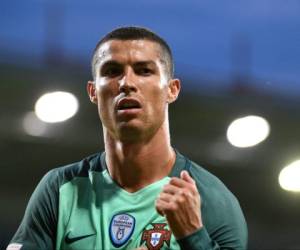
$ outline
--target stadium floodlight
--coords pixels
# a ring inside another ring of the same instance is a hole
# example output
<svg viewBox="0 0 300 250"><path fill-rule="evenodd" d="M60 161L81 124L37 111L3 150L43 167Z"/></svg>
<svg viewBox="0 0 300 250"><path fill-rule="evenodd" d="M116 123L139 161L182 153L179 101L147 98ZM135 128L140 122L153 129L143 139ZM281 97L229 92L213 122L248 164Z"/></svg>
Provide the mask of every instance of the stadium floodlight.
<svg viewBox="0 0 300 250"><path fill-rule="evenodd" d="M52 123L61 122L66 120L74 116L78 110L78 101L76 97L72 94L67 92L58 91L56 92L46 93L38 99L35 105L35 111L38 118L43 121L48 123Z"/></svg>
<svg viewBox="0 0 300 250"><path fill-rule="evenodd" d="M280 186L285 190L290 191L296 192L300 192L300 160L297 160L282 169L279 175L279 178L278 178Z"/></svg>
<svg viewBox="0 0 300 250"><path fill-rule="evenodd" d="M38 119L38 118L35 113L36 112L31 111L31 112L26 113L23 119L23 127L25 131L28 135L35 136L45 136L45 134L47 130L47 124Z"/></svg>
<svg viewBox="0 0 300 250"><path fill-rule="evenodd" d="M270 132L270 126L268 122L265 118L257 116L251 115L252 116L247 116L234 120L229 126L227 130L227 139L233 146L242 148L254 146L265 140L268 136Z"/></svg>

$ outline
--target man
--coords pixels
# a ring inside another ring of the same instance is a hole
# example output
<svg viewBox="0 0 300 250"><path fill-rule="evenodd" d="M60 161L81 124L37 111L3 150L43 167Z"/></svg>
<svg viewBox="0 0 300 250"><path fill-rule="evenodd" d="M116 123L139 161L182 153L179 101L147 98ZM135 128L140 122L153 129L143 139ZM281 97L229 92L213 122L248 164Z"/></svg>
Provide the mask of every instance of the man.
<svg viewBox="0 0 300 250"><path fill-rule="evenodd" d="M247 239L247 230L245 220L237 200L218 179L173 149L170 143L168 116L168 107L178 96L180 89L180 81L173 78L173 63L170 48L163 39L147 29L135 27L126 27L117 29L108 34L97 44L92 61L93 81L87 82L87 89L91 102L97 105L103 129L105 152L90 156L79 162L50 171L42 180L31 197L22 222L8 249L107 249L184 249L188 250L199 249L246 249Z"/></svg>

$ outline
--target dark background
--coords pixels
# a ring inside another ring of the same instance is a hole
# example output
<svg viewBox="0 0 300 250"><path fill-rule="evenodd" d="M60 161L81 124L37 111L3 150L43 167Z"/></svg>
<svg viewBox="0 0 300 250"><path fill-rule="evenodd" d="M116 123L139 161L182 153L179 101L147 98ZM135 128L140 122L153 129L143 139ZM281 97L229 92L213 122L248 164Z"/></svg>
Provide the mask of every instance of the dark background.
<svg viewBox="0 0 300 250"><path fill-rule="evenodd" d="M219 177L238 198L245 214L249 229L249 249L265 250L272 249L284 250L300 249L300 194L288 192L279 187L278 174L284 166L300 158L300 98L300 1L258 0L236 2L230 1L101 1L55 1L29 0L25 1L1 1L0 6L0 155L0 249L4 248L16 230L33 189L44 174L52 168L82 159L87 155L103 150L102 133L95 106L89 103L84 85L91 77L89 66L92 51L98 39L107 32L118 26L134 24L149 27L163 36L173 48L176 67L176 76L182 79L183 90L177 102L170 107L170 121L173 145L180 151ZM27 135L22 126L25 114L33 109L36 101L43 93L58 90L70 91L78 97L80 105L78 114L66 122L47 125L48 137L40 137ZM233 119L246 115L261 115L269 121L271 128L270 136L265 141L254 147L241 149L231 146L226 140L226 129Z"/></svg>

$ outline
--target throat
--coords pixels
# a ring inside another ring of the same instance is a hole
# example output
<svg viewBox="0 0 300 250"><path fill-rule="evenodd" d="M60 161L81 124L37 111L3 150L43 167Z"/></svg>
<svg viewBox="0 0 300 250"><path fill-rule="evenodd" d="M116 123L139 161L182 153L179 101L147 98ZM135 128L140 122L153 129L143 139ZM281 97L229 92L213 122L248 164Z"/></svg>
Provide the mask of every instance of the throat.
<svg viewBox="0 0 300 250"><path fill-rule="evenodd" d="M141 189L168 176L175 162L176 156L173 148L170 154L166 154L168 157L159 158L151 153L150 156L152 157L137 157L137 156L132 159L124 158L121 161L117 161L115 157L113 161L107 157L106 160L108 171L112 179L123 189L131 193L136 192Z"/></svg>
<svg viewBox="0 0 300 250"><path fill-rule="evenodd" d="M129 192L134 192L163 178L170 173L176 159L176 154L170 143L169 133L167 119L160 127L153 132L149 133L144 133L142 137L135 141L120 140L109 133L109 131L104 128L104 134L106 158L107 169L112 179L121 187Z"/></svg>

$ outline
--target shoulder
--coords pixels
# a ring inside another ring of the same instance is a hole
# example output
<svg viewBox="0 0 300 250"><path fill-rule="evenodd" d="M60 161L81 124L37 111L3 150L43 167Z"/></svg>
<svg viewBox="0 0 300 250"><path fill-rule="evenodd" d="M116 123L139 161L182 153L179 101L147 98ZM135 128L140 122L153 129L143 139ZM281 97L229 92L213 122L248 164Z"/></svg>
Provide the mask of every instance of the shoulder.
<svg viewBox="0 0 300 250"><path fill-rule="evenodd" d="M189 172L195 181L198 189L202 198L203 208L209 207L210 208L215 206L218 210L223 208L227 208L229 207L233 208L235 207L239 209L240 206L238 201L234 194L233 194L219 178L205 169L203 167L192 161L191 162L190 168Z"/></svg>
<svg viewBox="0 0 300 250"><path fill-rule="evenodd" d="M224 194L230 195L228 194L233 195L232 194L222 181L216 176L201 166L196 163L192 161L189 162L191 162L190 166L189 171L191 175L196 182L198 188L202 190L210 193L210 195L220 195L220 191L223 197Z"/></svg>
<svg viewBox="0 0 300 250"><path fill-rule="evenodd" d="M101 163L101 159L102 155L101 153L98 153L88 156L77 162L71 163L70 164L58 167L51 170L45 175L41 181L42 182L46 182L49 184L53 184L59 186L60 186L66 182L68 182L77 177L88 177L90 171L103 171L104 167Z"/></svg>
<svg viewBox="0 0 300 250"><path fill-rule="evenodd" d="M230 192L221 180L216 176L198 164L176 151L176 162L173 171L172 170L171 176L177 176L179 177L181 171L186 169L196 182L198 189L212 193L217 195L221 191L226 193L230 193Z"/></svg>

